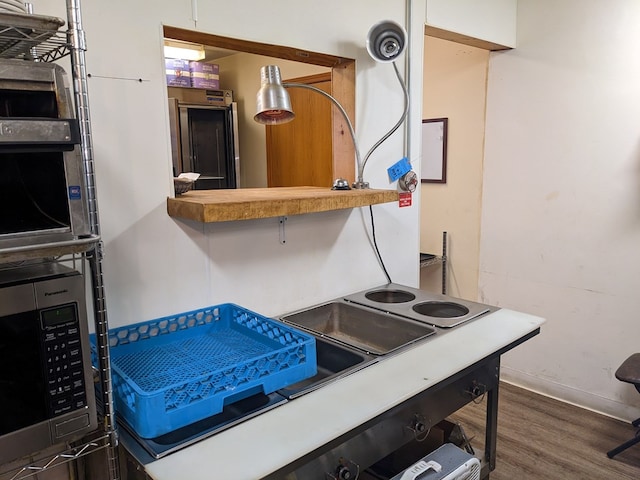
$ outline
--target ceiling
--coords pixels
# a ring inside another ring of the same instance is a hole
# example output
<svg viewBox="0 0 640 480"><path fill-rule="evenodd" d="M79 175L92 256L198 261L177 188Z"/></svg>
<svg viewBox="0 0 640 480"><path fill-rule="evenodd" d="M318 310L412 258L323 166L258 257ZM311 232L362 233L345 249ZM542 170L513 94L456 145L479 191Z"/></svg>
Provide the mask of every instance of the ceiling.
<svg viewBox="0 0 640 480"><path fill-rule="evenodd" d="M209 62L239 53L239 52L222 48L204 45L205 55L204 62Z"/></svg>

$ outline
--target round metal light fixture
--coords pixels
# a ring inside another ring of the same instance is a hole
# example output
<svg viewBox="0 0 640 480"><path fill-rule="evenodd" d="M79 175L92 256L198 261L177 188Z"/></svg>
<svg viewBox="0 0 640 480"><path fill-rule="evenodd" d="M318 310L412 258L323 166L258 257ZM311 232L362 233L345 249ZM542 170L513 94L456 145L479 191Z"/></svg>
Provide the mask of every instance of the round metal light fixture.
<svg viewBox="0 0 640 480"><path fill-rule="evenodd" d="M370 55L374 60L384 63L393 62L396 58L402 54L406 46L406 33L403 27L392 21L386 20L375 24L369 31L366 44L367 50Z"/></svg>
<svg viewBox="0 0 640 480"><path fill-rule="evenodd" d="M294 119L295 115L292 109L291 101L288 93L282 83L279 67L274 65L262 66L260 71L261 77L261 86L257 94L256 100L257 110L254 120L259 123L272 125L285 123Z"/></svg>

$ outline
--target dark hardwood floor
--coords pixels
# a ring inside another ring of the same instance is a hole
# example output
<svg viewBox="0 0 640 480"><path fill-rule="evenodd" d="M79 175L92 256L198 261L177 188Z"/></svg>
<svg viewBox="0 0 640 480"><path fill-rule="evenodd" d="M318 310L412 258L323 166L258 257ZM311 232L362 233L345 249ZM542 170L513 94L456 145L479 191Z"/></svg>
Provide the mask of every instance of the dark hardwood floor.
<svg viewBox="0 0 640 480"><path fill-rule="evenodd" d="M607 458L606 452L634 436L636 429L632 425L502 382L500 386L498 424L497 459L496 468L490 475L491 480L575 480L595 480L640 479L640 444L635 445L611 459ZM479 404L470 404L454 414L449 420L460 423L475 449L484 450L484 426L486 405L485 401Z"/></svg>

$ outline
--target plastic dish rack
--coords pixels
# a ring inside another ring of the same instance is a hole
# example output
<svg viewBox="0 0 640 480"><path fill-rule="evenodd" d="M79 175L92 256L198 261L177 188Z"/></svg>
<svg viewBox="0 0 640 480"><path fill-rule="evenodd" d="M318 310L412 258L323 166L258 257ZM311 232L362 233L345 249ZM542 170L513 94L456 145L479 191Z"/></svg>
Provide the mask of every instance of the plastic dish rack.
<svg viewBox="0 0 640 480"><path fill-rule="evenodd" d="M260 392L268 394L316 374L317 370L315 340L312 336L233 304L223 304L109 330L109 337L113 387L116 411L141 438L153 438L221 412L224 406ZM94 363L96 364L95 335L91 336Z"/></svg>

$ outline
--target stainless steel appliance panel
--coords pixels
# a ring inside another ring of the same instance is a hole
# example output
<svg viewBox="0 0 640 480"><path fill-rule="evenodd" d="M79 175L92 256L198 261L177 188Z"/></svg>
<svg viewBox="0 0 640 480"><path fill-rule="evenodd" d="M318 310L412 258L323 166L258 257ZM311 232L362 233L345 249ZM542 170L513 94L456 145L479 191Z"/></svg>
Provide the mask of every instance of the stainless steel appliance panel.
<svg viewBox="0 0 640 480"><path fill-rule="evenodd" d="M358 292L344 297L345 301L365 306L397 315L441 328L451 328L478 317L497 310L498 308L466 300L391 283Z"/></svg>
<svg viewBox="0 0 640 480"><path fill-rule="evenodd" d="M237 104L233 101L232 92L227 90L209 90L186 88L168 87L169 101L170 128L174 176L187 172L199 173L200 177L195 183L195 189L212 189L239 188L240 165L237 110Z"/></svg>
<svg viewBox="0 0 640 480"><path fill-rule="evenodd" d="M35 310L36 306L32 285L28 284L29 285L20 285L10 289L0 289L0 317L2 317L18 313Z"/></svg>
<svg viewBox="0 0 640 480"><path fill-rule="evenodd" d="M374 355L383 355L423 339L435 333L435 329L428 325L366 307L355 305L341 301L333 301L312 308L282 316L281 320L312 332L317 335L324 336Z"/></svg>
<svg viewBox="0 0 640 480"><path fill-rule="evenodd" d="M59 265L55 267L45 265L3 270L0 276L0 299L2 303L0 314L0 437L0 465L40 451L50 446L79 439L97 427L94 391L88 339L84 284L84 277L75 271Z"/></svg>
<svg viewBox="0 0 640 480"><path fill-rule="evenodd" d="M356 478L368 468L386 456L411 442L419 445L428 435L432 427L471 401L481 401L486 392L497 388L499 376L499 358L487 358L466 370L403 402L357 429L328 444L265 478L269 479L310 480L322 480L348 478ZM416 460L430 452L424 451Z"/></svg>
<svg viewBox="0 0 640 480"><path fill-rule="evenodd" d="M72 242L87 238L91 235L84 170L79 144L80 140L79 126L74 116L69 83L64 71L59 65L2 59L0 63L0 166L0 201L6 206L0 213L0 250L6 251L58 242Z"/></svg>

